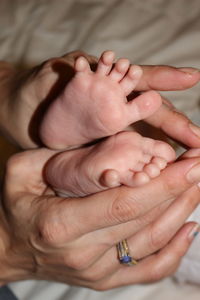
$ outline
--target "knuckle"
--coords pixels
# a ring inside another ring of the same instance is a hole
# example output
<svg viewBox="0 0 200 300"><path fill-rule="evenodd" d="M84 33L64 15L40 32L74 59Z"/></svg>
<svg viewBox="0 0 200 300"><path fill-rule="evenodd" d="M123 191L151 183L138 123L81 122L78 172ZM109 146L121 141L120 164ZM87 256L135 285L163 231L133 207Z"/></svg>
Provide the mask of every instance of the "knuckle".
<svg viewBox="0 0 200 300"><path fill-rule="evenodd" d="M153 252L158 250L162 248L167 242L167 237L163 232L163 231L160 227L160 226L156 224L154 227L152 224L149 238L149 246L152 250Z"/></svg>
<svg viewBox="0 0 200 300"><path fill-rule="evenodd" d="M39 228L40 236L43 242L57 248L61 247L67 243L69 243L74 240L77 234L79 228L76 224L69 221L71 212L70 207L70 203L63 205L63 201L59 203L55 201L51 201L53 202L44 203L43 211L40 215L40 219ZM48 209L46 208L48 205Z"/></svg>
<svg viewBox="0 0 200 300"><path fill-rule="evenodd" d="M151 277L150 281L153 282L157 282L161 280L165 277L160 271L160 270L154 267L152 271L151 272Z"/></svg>
<svg viewBox="0 0 200 300"><path fill-rule="evenodd" d="M59 229L60 226L53 226L52 223L47 222L41 227L40 232L40 236L44 243L52 246L56 246L58 243L59 238L57 234L59 234L60 230Z"/></svg>
<svg viewBox="0 0 200 300"><path fill-rule="evenodd" d="M104 278L105 274L106 273L102 271L98 271L96 268L95 270L92 271L94 272L88 272L88 269L86 273L85 271L83 275L84 279L85 280L86 280L91 283L94 284L100 281Z"/></svg>
<svg viewBox="0 0 200 300"><path fill-rule="evenodd" d="M77 271L80 271L83 279L88 281L91 282L95 282L103 278L105 273L107 272L106 269L101 267L101 265L95 263L97 258L99 255L99 251L98 247L88 247L87 243L82 244L82 239L80 240L76 240L74 246L73 246L72 242L66 251L65 261L68 266Z"/></svg>
<svg viewBox="0 0 200 300"><path fill-rule="evenodd" d="M87 280L93 284L98 283L103 283L105 280L107 284L107 281L108 277L113 271L113 266L109 265L105 267L105 266L101 265L103 264L99 262L98 263L90 266L90 272L88 272L88 268L84 271L83 276L84 274L84 279L86 278Z"/></svg>
<svg viewBox="0 0 200 300"><path fill-rule="evenodd" d="M170 179L169 175L166 181L165 179L162 184L163 184L163 192L167 195L169 199L173 198L177 196L177 182L176 178L172 177Z"/></svg>
<svg viewBox="0 0 200 300"><path fill-rule="evenodd" d="M101 292L110 290L112 287L111 285L110 287L108 283L104 281L102 283L101 281L99 282L93 283L92 288L93 290Z"/></svg>
<svg viewBox="0 0 200 300"><path fill-rule="evenodd" d="M80 272L83 271L88 268L90 264L90 260L88 256L87 258L84 252L79 250L79 253L76 253L76 251L71 251L73 250L69 251L68 252L65 257L65 265L66 265L71 268L75 270ZM88 276L88 281L90 278L90 276ZM87 276L83 277L86 278L86 277Z"/></svg>
<svg viewBox="0 0 200 300"><path fill-rule="evenodd" d="M6 166L6 175L16 177L16 179L25 177L26 176L30 175L30 171L28 172L27 170L32 170L33 166L33 162L36 158L36 154L35 150L31 150L23 152L22 152L15 154L8 159Z"/></svg>
<svg viewBox="0 0 200 300"><path fill-rule="evenodd" d="M156 256L156 261L154 258L153 264L150 269L149 272L149 277L151 282L154 282L159 281L168 276L169 276L175 272L181 261L181 257L179 257L183 254L182 250L180 253L177 253L173 248L173 253L172 251L163 257L164 256Z"/></svg>
<svg viewBox="0 0 200 300"><path fill-rule="evenodd" d="M40 226L39 231L41 240L46 244L53 247L57 248L63 245L67 238L67 233L63 224L62 221L52 219L54 218L48 218L45 220L44 220Z"/></svg>
<svg viewBox="0 0 200 300"><path fill-rule="evenodd" d="M155 282L159 281L165 277L166 275L165 269L161 266L163 265L159 263L161 262L155 262L153 266L150 271L149 276L151 282Z"/></svg>
<svg viewBox="0 0 200 300"><path fill-rule="evenodd" d="M24 161L23 157L24 156L20 153L14 155L9 158L6 164L6 172L7 176L12 176L19 175L19 172L23 166Z"/></svg>

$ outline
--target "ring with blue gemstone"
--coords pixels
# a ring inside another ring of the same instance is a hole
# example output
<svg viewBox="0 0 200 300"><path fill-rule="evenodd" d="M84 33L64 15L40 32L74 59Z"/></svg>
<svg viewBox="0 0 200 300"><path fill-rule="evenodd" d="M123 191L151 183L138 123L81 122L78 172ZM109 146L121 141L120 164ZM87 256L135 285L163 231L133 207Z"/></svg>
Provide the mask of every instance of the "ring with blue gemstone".
<svg viewBox="0 0 200 300"><path fill-rule="evenodd" d="M131 266L136 265L138 262L130 256L130 254L128 244L126 239L125 239L121 241L117 244L118 257L120 262L120 263L124 265Z"/></svg>

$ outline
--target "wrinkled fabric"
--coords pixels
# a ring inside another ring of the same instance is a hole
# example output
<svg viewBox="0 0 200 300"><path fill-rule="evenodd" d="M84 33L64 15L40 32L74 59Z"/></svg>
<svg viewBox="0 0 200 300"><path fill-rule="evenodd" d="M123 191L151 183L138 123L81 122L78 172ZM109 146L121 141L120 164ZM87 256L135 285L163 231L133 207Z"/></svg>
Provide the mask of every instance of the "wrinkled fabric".
<svg viewBox="0 0 200 300"><path fill-rule="evenodd" d="M0 0L0 58L13 62L19 65L34 65L48 58L61 55L67 52L80 49L97 56L106 49L115 50L118 57L128 57L132 63L141 64L167 64L179 67L184 66L192 66L200 69L200 5L199 0L122 0L96 0L28 0ZM183 109L191 115L196 108L200 98L199 87L186 92L168 93L178 107Z"/></svg>

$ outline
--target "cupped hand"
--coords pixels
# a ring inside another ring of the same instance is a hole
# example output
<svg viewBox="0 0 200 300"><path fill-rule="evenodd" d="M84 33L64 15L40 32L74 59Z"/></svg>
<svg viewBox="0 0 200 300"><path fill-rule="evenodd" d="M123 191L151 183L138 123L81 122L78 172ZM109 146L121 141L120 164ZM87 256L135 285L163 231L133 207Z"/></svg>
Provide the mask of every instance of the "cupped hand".
<svg viewBox="0 0 200 300"><path fill-rule="evenodd" d="M74 51L59 58L51 59L35 69L39 70L35 75L35 89L37 92L39 102L41 103L41 99L45 99L39 107L35 115L35 120L41 120L40 110L42 106L43 112L44 112L49 104L61 91L74 74L74 68L73 68L75 60L80 56L85 56L86 58L95 69L96 66L97 58L80 51ZM138 92L144 92L149 90L162 91L169 91L184 90L190 88L195 85L200 81L200 72L193 68L177 68L169 66L141 66L143 73L141 79L135 89ZM145 120L145 122L153 126L162 130L166 134L173 139L188 147L200 147L200 131L199 127L195 125L182 113L177 111L173 105L166 99L162 98L163 104L153 115ZM37 124L33 121L30 128ZM173 129L171 125L171 124L173 124ZM34 126L35 129L38 126Z"/></svg>
<svg viewBox="0 0 200 300"><path fill-rule="evenodd" d="M17 144L23 148L35 148L41 145L38 133L39 124L49 104L54 100L74 74L74 62L80 56L85 56L90 63L95 69L96 58L81 51L74 51L61 57L53 58L33 68L26 71L17 70L2 61L1 66L1 90L3 97L2 108L0 114L0 127L2 132ZM198 83L200 79L200 72L191 68L185 68L179 69L167 66L142 66L143 71L143 75L136 89L139 93L145 91L152 89L159 91L182 90L189 88ZM194 127L189 119L176 111L171 107L163 105L158 112L146 120L150 124L161 129L168 135L186 145L190 147L200 147L200 135L198 127ZM7 122L8 118L13 122ZM171 124L171 123L173 123L173 130Z"/></svg>
<svg viewBox="0 0 200 300"><path fill-rule="evenodd" d="M190 147L194 147L196 148L200 146L199 142L200 140L200 131L199 127L195 125L181 112L176 109L171 102L166 99L162 96L163 104L153 115L145 119L145 123L149 124L155 128L159 129L172 139L178 142L186 148ZM200 73L197 69L191 68L175 68L168 66L164 66L142 66L143 72L143 76L136 88L137 91L145 91L153 89L160 91L173 91L182 90L190 88L198 83L200 79ZM147 130L147 127L141 126L143 127L142 131ZM152 132L151 128L148 127L148 131ZM159 137L159 133L157 133Z"/></svg>
<svg viewBox="0 0 200 300"><path fill-rule="evenodd" d="M190 158L175 163L166 168L159 177L155 178L144 187L131 188L121 187L102 192L85 198L58 198L43 180L43 169L47 161L56 152L46 149L40 149L20 153L12 157L8 162L5 183L3 203L1 210L2 245L1 250L1 282L7 282L31 278L58 281L74 285L89 287L93 289L103 290L128 284L140 283L158 280L172 273L179 263L182 256L187 250L197 230L195 222L181 226L199 202L199 189L197 185L192 186L200 181L200 158ZM125 238L128 240L131 255L139 261L138 265L128 268L120 264L117 256L116 243Z"/></svg>

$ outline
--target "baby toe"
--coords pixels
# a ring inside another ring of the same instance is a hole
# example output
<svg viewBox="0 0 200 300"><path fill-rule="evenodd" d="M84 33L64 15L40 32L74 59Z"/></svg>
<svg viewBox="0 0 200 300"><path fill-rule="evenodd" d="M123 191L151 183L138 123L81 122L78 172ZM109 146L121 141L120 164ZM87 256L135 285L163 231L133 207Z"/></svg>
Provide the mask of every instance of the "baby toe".
<svg viewBox="0 0 200 300"><path fill-rule="evenodd" d="M146 173L142 171L142 172L135 173L132 178L132 185L131 185L132 187L139 186L143 185L149 182L150 180L150 179L147 173Z"/></svg>
<svg viewBox="0 0 200 300"><path fill-rule="evenodd" d="M77 58L75 62L75 71L78 73L87 72L91 72L90 66L86 58L82 56L81 56Z"/></svg>
<svg viewBox="0 0 200 300"><path fill-rule="evenodd" d="M128 95L134 90L138 83L141 77L143 72L141 67L136 65L132 65L129 69L128 73L126 75L122 80L120 83L120 84L124 91L126 96Z"/></svg>
<svg viewBox="0 0 200 300"><path fill-rule="evenodd" d="M147 165L143 168L143 171L151 178L153 178L159 175L160 174L160 170L156 164L152 163L151 163Z"/></svg>
<svg viewBox="0 0 200 300"><path fill-rule="evenodd" d="M124 59L123 58L119 59L116 63L109 76L112 80L119 82L125 75L127 72L129 68L130 63L128 59Z"/></svg>
<svg viewBox="0 0 200 300"><path fill-rule="evenodd" d="M176 154L173 148L168 144L164 142L160 141L155 141L155 145L154 152L155 156L162 158L164 158L167 162L171 162L172 161L176 158Z"/></svg>
<svg viewBox="0 0 200 300"><path fill-rule="evenodd" d="M155 165L161 170L165 168L167 166L167 162L164 158L158 157L154 157L151 162Z"/></svg>
<svg viewBox="0 0 200 300"><path fill-rule="evenodd" d="M101 75L107 75L109 74L111 69L112 69L112 66L114 62L115 54L113 51L107 51L103 52L98 62L96 73L100 74Z"/></svg>

